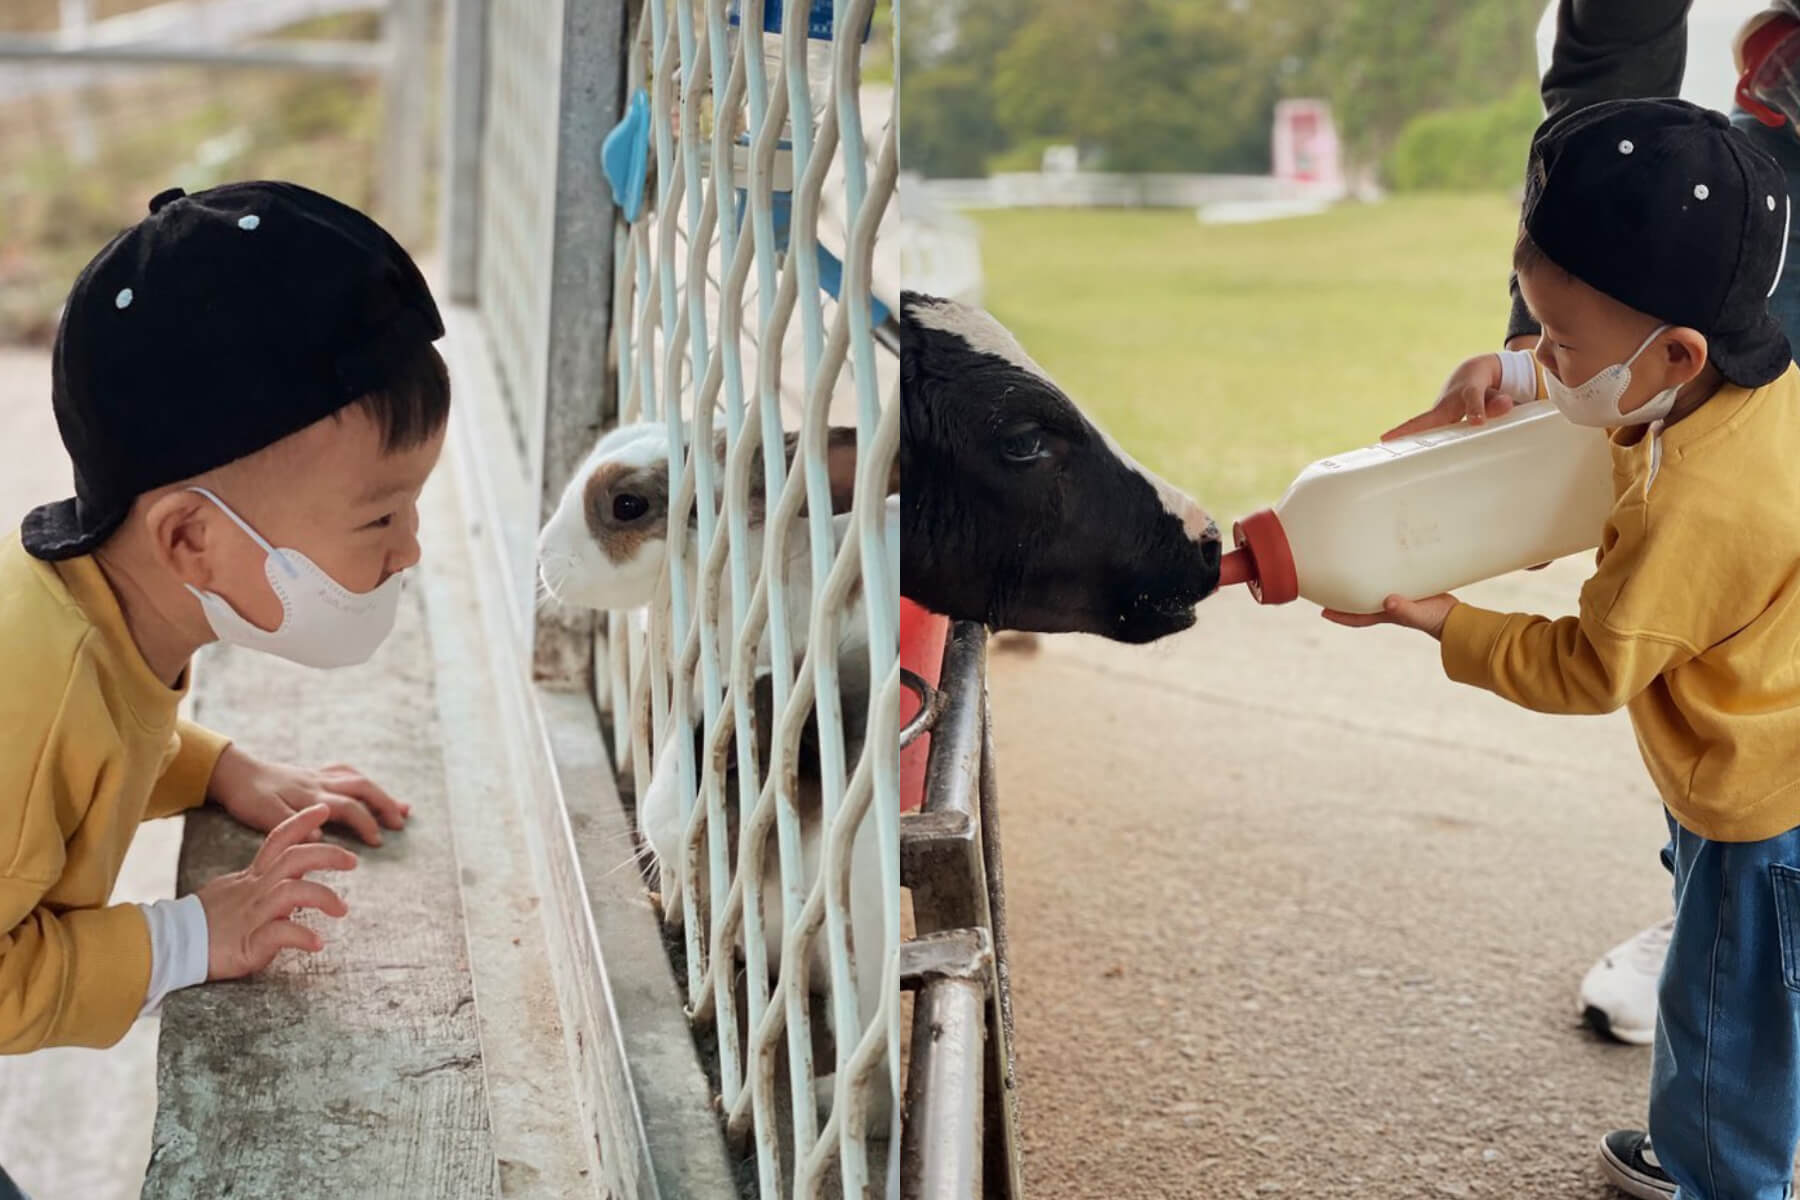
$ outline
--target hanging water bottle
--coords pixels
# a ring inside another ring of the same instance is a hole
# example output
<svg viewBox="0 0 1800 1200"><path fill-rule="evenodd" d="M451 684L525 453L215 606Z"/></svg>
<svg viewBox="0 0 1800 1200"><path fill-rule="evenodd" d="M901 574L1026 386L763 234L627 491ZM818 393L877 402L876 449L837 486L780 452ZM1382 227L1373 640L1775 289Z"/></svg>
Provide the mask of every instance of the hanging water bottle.
<svg viewBox="0 0 1800 1200"><path fill-rule="evenodd" d="M814 138L827 108L833 103L832 74L835 50L833 0L809 0L807 16L806 45L807 86ZM793 158L793 122L791 109L781 128L774 166L772 203L777 249L786 252L792 191L797 181ZM769 96L787 89L787 80L783 62L783 36L784 0L765 0L759 44ZM736 163L736 221L741 230L747 206L747 187L751 157L749 134L738 136ZM733 31L733 51L740 33L741 0L732 0L727 19ZM872 27L872 19L860 32L859 42L867 43Z"/></svg>

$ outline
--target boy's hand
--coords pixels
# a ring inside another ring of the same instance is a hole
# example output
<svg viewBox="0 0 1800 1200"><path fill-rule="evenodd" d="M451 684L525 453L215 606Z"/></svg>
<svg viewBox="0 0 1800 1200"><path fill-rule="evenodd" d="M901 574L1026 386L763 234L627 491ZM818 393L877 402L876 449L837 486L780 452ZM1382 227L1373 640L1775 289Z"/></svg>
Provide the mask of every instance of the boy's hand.
<svg viewBox="0 0 1800 1200"><path fill-rule="evenodd" d="M214 879L196 891L206 915L208 934L208 980L238 978L264 969L283 948L316 952L324 946L318 933L290 919L302 908L311 908L337 918L347 914L346 902L326 885L303 878L312 870L348 870L357 866L356 854L339 846L308 844L329 817L329 808L320 804L291 816L270 834L249 867Z"/></svg>
<svg viewBox="0 0 1800 1200"><path fill-rule="evenodd" d="M1514 399L1499 390L1502 379L1500 360L1496 354L1488 353L1465 360L1451 374L1433 407L1383 434L1381 440L1386 441L1453 425L1464 420L1479 426L1488 418L1502 416L1514 407Z"/></svg>
<svg viewBox="0 0 1800 1200"><path fill-rule="evenodd" d="M1326 609L1322 614L1326 619L1347 627L1362 628L1380 624L1394 624L1418 630L1440 640L1447 617L1460 601L1451 595L1443 594L1416 601L1397 595L1387 596L1382 612L1374 614L1350 614Z"/></svg>
<svg viewBox="0 0 1800 1200"><path fill-rule="evenodd" d="M316 770L262 762L233 746L227 748L216 766L209 789L209 796L245 826L265 832L275 829L295 814L315 805L325 805L331 822L349 826L367 845L382 845L381 828L402 829L411 807L394 799L353 768L337 764ZM315 824L309 836L316 841L320 835Z"/></svg>

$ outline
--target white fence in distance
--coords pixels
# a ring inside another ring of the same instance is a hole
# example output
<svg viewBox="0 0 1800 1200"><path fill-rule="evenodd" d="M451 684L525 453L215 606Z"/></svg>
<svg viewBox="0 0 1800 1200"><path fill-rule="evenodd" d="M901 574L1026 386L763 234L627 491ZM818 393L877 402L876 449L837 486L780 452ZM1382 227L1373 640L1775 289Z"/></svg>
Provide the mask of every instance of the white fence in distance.
<svg viewBox="0 0 1800 1200"><path fill-rule="evenodd" d="M1268 176L1209 174L1120 174L1085 172L1035 173L1001 173L978 179L923 179L913 186L933 203L952 210L1023 208L1183 208L1197 210L1219 205L1329 203L1344 197L1341 188Z"/></svg>

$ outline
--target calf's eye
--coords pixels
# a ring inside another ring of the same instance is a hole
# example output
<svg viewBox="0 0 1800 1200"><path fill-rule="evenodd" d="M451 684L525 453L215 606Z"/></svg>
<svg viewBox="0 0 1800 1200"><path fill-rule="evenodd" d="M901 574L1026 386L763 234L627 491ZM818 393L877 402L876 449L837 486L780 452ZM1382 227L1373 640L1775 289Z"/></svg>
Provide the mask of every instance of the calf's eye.
<svg viewBox="0 0 1800 1200"><path fill-rule="evenodd" d="M623 493L614 497L612 505L613 516L620 521L633 521L645 515L649 507L644 497L635 494Z"/></svg>
<svg viewBox="0 0 1800 1200"><path fill-rule="evenodd" d="M1028 463L1047 457L1048 453L1043 434L1035 430L1023 430L1005 436L1000 443L1001 454L1009 461L1021 464Z"/></svg>

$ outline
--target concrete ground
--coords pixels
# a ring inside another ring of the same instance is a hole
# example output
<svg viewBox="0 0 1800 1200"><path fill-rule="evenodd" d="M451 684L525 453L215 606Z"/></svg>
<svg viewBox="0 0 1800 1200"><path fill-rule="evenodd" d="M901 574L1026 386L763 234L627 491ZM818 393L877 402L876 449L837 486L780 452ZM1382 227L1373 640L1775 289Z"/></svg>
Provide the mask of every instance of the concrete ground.
<svg viewBox="0 0 1800 1200"><path fill-rule="evenodd" d="M35 1200L124 1200L137 1197L149 1153L155 1108L158 1017L142 1018L118 1045L103 1051L62 1047L16 1058L0 1057L0 1163ZM41 351L0 348L0 528L11 530L33 505L70 494L73 483L51 412L49 358ZM146 823L127 856L115 892L114 901L148 901L172 895L183 819L177 818Z"/></svg>
<svg viewBox="0 0 1800 1200"><path fill-rule="evenodd" d="M1339 630L1304 604L1265 610L1238 589L1203 605L1197 630L1137 649L1086 638L1045 639L1038 655L997 654L991 679L1005 839L1027 1192L1032 1196L1124 1200L1175 1197L1603 1197L1595 1150L1604 1131L1642 1122L1650 1053L1602 1042L1579 1024L1574 997L1584 970L1614 942L1668 913L1668 878L1655 857L1666 831L1625 720L1539 717L1443 679L1432 642L1406 630ZM1585 564L1575 560L1464 591L1467 600L1556 614L1571 609Z"/></svg>

